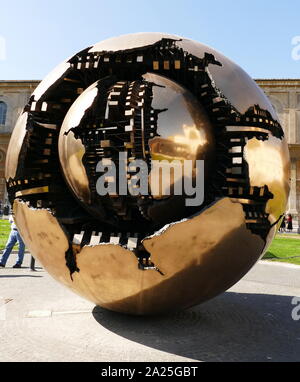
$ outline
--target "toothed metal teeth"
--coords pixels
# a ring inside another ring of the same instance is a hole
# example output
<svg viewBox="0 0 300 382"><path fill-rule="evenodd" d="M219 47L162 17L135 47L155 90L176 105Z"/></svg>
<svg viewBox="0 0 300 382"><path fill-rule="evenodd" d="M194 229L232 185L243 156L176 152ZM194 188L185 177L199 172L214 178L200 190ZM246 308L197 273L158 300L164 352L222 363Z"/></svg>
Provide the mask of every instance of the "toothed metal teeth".
<svg viewBox="0 0 300 382"><path fill-rule="evenodd" d="M103 235L103 232L96 233L94 230L91 234L88 232L82 231L79 233L75 233L73 237L72 244L79 245L85 244L91 246L95 246L101 244L110 244L121 245L128 248L132 250L136 249L139 241L138 233L127 233L126 235L122 233L112 233L108 235ZM85 241L84 237L90 237L89 241Z"/></svg>
<svg viewBox="0 0 300 382"><path fill-rule="evenodd" d="M73 244L81 245L84 234L84 230L83 232L82 230L80 234L74 234L73 239Z"/></svg>
<svg viewBox="0 0 300 382"><path fill-rule="evenodd" d="M95 232L93 232L91 236L90 242L89 245L96 245L100 244L100 241L102 236L102 232L100 232L97 236Z"/></svg>
<svg viewBox="0 0 300 382"><path fill-rule="evenodd" d="M138 240L138 238L136 237L129 237L128 240L127 244L127 248L131 249L132 250L136 248L137 248Z"/></svg>
<svg viewBox="0 0 300 382"><path fill-rule="evenodd" d="M110 244L119 244L120 240L121 233L120 236L111 236L110 239Z"/></svg>

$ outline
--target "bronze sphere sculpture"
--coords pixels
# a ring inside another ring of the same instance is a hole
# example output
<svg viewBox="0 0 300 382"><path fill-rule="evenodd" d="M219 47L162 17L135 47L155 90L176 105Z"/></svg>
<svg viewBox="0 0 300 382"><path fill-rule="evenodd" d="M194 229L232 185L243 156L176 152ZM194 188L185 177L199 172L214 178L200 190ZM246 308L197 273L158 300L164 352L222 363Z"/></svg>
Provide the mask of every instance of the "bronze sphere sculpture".
<svg viewBox="0 0 300 382"><path fill-rule="evenodd" d="M38 85L19 118L12 135L6 161L7 188L18 228L30 252L54 278L82 296L107 309L130 314L155 314L191 307L217 295L230 287L246 274L267 249L275 233L285 209L289 192L289 154L283 131L275 112L264 93L242 69L218 52L198 42L172 35L157 33L139 33L108 39L81 51L61 64ZM173 168L169 189L161 185L167 178L153 163L174 163L179 167L191 162L189 177ZM122 170L112 173L112 163ZM182 189L189 182L191 187Z"/></svg>

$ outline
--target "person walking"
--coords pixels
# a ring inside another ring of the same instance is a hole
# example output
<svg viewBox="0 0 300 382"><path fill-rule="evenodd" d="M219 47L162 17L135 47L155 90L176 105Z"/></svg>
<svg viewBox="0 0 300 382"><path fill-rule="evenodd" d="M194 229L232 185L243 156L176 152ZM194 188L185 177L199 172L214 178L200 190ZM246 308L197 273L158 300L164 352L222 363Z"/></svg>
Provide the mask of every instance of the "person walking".
<svg viewBox="0 0 300 382"><path fill-rule="evenodd" d="M292 215L290 214L288 214L287 219L287 230L290 232L292 232L293 228L292 219Z"/></svg>
<svg viewBox="0 0 300 382"><path fill-rule="evenodd" d="M18 259L16 263L13 267L14 268L21 268L24 256L25 249L25 245L22 239L14 222L12 215L11 216L10 214L9 221L11 225L11 231L7 242L4 251L0 260L0 267L4 268L13 248L16 243L17 241L19 246L18 255Z"/></svg>

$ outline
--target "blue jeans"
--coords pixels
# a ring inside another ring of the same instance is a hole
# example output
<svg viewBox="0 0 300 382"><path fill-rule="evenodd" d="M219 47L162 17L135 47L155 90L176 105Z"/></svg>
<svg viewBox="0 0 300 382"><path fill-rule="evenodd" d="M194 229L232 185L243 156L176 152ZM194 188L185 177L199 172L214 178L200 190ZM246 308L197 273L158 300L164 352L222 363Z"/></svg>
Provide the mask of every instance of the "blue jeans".
<svg viewBox="0 0 300 382"><path fill-rule="evenodd" d="M17 264L22 264L24 256L25 249L25 245L18 231L14 229L12 229L9 236L8 240L1 259L0 262L1 264L5 265L9 256L10 256L12 250L17 241L18 241L19 246L18 255L18 259Z"/></svg>

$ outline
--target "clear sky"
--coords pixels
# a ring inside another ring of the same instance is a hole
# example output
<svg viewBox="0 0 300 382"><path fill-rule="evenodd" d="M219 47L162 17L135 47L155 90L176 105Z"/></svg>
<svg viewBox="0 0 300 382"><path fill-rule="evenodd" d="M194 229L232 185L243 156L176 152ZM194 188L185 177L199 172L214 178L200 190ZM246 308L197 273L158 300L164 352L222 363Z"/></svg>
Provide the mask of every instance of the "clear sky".
<svg viewBox="0 0 300 382"><path fill-rule="evenodd" d="M0 0L0 80L42 79L52 68L71 55L103 39L128 33L151 31L172 33L200 41L218 50L240 65L254 78L300 78L300 0L25 0ZM297 59L292 59L292 51L299 46ZM295 45L291 45L293 37Z"/></svg>

